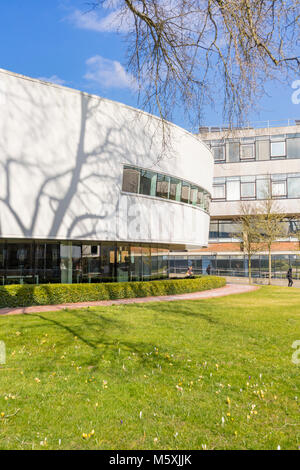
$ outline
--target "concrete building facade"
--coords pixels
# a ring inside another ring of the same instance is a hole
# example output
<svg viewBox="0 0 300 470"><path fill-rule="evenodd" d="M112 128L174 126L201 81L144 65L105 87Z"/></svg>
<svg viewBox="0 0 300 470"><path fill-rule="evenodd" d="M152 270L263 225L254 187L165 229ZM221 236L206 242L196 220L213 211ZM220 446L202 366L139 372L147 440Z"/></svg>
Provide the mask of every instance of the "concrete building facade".
<svg viewBox="0 0 300 470"><path fill-rule="evenodd" d="M99 282L109 280L134 280L160 278L168 276L168 254L170 249L186 249L208 245L209 209L212 188L213 160L209 147L198 138L173 124L167 125L172 145L162 154L162 131L160 121L155 117L125 105L75 90L0 70L0 284L55 282Z"/></svg>
<svg viewBox="0 0 300 470"><path fill-rule="evenodd" d="M200 128L200 136L210 148L215 158L209 241L208 248L178 255L177 259L171 259L171 269L184 272L188 265L192 264L196 272L205 273L206 267L210 263L213 273L232 276L247 276L247 258L241 249L241 241L236 235L239 230L236 220L240 212L242 201L249 202L258 209L269 188L281 211L286 217L284 222L285 236L273 244L272 267L274 277L284 277L289 266L293 267L295 277L300 277L299 241L300 215L300 122L296 121L286 126L236 129L232 131L223 128ZM267 275L268 267L267 253L262 252L255 255L252 263L254 276L263 277Z"/></svg>

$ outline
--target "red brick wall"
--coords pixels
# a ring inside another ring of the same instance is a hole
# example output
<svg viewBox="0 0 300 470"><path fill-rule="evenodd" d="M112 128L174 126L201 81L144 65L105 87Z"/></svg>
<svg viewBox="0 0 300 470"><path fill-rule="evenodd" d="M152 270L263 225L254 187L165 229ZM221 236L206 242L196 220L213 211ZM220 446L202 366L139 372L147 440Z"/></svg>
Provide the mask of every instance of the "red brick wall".
<svg viewBox="0 0 300 470"><path fill-rule="evenodd" d="M240 252L240 242L229 242L227 243L210 243L207 248L198 249L190 250L189 251L194 253L199 252ZM272 251L294 251L299 252L300 250L298 242L275 242L272 246ZM262 251L266 251L265 248L262 248Z"/></svg>

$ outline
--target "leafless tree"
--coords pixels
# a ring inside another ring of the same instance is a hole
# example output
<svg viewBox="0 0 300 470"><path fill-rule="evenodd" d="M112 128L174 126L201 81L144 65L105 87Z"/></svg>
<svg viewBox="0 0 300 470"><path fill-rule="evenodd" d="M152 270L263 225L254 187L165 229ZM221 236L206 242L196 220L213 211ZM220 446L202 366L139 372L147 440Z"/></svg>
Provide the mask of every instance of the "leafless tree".
<svg viewBox="0 0 300 470"><path fill-rule="evenodd" d="M240 207L240 213L237 219L240 229L236 235L242 240L242 250L247 254L248 260L248 269L249 285L252 281L252 258L261 248L261 238L260 229L258 225L258 218L257 211L254 205L250 202L241 202Z"/></svg>
<svg viewBox="0 0 300 470"><path fill-rule="evenodd" d="M281 207L278 201L272 197L271 191L272 190L268 189L264 198L259 205L258 212L258 226L261 236L261 241L263 246L267 249L268 255L268 284L271 285L272 273L271 252L273 243L277 240L286 236L285 228L283 223L285 216Z"/></svg>
<svg viewBox="0 0 300 470"><path fill-rule="evenodd" d="M300 70L299 42L300 36L300 0L98 0L88 2L89 8L102 10L106 13L109 6L114 12L114 19L118 18L123 31L127 28L128 53L127 68L133 75L137 83L141 103L148 111L158 113L162 119L172 120L172 115L178 106L185 111L192 125L198 125L203 117L203 105L223 102L223 119L230 123L241 124L264 91L265 83L270 79L286 80Z"/></svg>

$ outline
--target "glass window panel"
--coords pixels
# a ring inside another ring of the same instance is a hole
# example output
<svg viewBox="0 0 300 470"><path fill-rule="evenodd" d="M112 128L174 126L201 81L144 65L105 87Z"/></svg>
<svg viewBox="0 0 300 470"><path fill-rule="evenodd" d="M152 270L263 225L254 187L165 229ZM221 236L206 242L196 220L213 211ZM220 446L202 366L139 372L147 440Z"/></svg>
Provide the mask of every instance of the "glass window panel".
<svg viewBox="0 0 300 470"><path fill-rule="evenodd" d="M197 200L197 206L202 207L200 208L204 209L204 190L200 188L198 189Z"/></svg>
<svg viewBox="0 0 300 470"><path fill-rule="evenodd" d="M257 195L257 199L266 199L269 193L269 179L258 179L256 183Z"/></svg>
<svg viewBox="0 0 300 470"><path fill-rule="evenodd" d="M5 242L1 241L0 241L0 284L4 284L5 269L6 259L6 247Z"/></svg>
<svg viewBox="0 0 300 470"><path fill-rule="evenodd" d="M60 271L60 243L35 243L35 273L37 277L36 281L39 283L60 282L61 278Z"/></svg>
<svg viewBox="0 0 300 470"><path fill-rule="evenodd" d="M210 207L210 203L211 199L209 193L205 192L204 193L204 210L209 213Z"/></svg>
<svg viewBox="0 0 300 470"><path fill-rule="evenodd" d="M285 181L277 182L273 181L272 184L272 196L277 197L281 197L286 196L286 183Z"/></svg>
<svg viewBox="0 0 300 470"><path fill-rule="evenodd" d="M130 247L128 246L118 245L117 249L116 258L116 266L117 282L122 282L127 281L129 280L130 268Z"/></svg>
<svg viewBox="0 0 300 470"><path fill-rule="evenodd" d="M226 178L222 177L222 178L217 177L219 178L213 178L213 184L222 184L226 182Z"/></svg>
<svg viewBox="0 0 300 470"><path fill-rule="evenodd" d="M190 184L186 182L183 182L182 185L181 198L181 202L188 203L189 203L190 193Z"/></svg>
<svg viewBox="0 0 300 470"><path fill-rule="evenodd" d="M284 157L286 154L285 141L281 142L271 142L271 157Z"/></svg>
<svg viewBox="0 0 300 470"><path fill-rule="evenodd" d="M197 203L198 191L198 187L194 186L191 186L190 199L190 203L194 205L198 204Z"/></svg>
<svg viewBox="0 0 300 470"><path fill-rule="evenodd" d="M170 181L170 189L169 198L172 200L180 201L181 197L181 182L179 179L171 178Z"/></svg>
<svg viewBox="0 0 300 470"><path fill-rule="evenodd" d="M218 222L216 221L211 221L210 223L209 234L209 238L217 238L219 237L218 228Z"/></svg>
<svg viewBox="0 0 300 470"><path fill-rule="evenodd" d="M280 181L285 180L286 180L286 176L287 178L286 174L274 174L272 175L271 176L271 180L277 181L282 180Z"/></svg>
<svg viewBox="0 0 300 470"><path fill-rule="evenodd" d="M145 281L150 279L151 277L151 248L149 247L142 247L141 252L142 250L142 272L143 280Z"/></svg>
<svg viewBox="0 0 300 470"><path fill-rule="evenodd" d="M299 230L300 232L300 220L292 219L290 219L284 222L284 223L288 224L288 233L291 235L296 234Z"/></svg>
<svg viewBox="0 0 300 470"><path fill-rule="evenodd" d="M288 197L291 198L299 198L300 196L300 177L294 178L288 178Z"/></svg>
<svg viewBox="0 0 300 470"><path fill-rule="evenodd" d="M219 237L222 238L238 238L241 230L241 228L239 224L231 220L229 221L219 221Z"/></svg>
<svg viewBox="0 0 300 470"><path fill-rule="evenodd" d="M225 148L223 144L222 146L220 146L212 147L211 150L215 161L224 161L225 159Z"/></svg>
<svg viewBox="0 0 300 470"><path fill-rule="evenodd" d="M115 279L115 262L116 258L115 254L116 248L115 250L115 245L111 244L102 244L101 249L101 269L103 277L103 281L107 282L114 281Z"/></svg>
<svg viewBox="0 0 300 470"><path fill-rule="evenodd" d="M131 246L130 251L130 279L133 281L138 281L142 280L142 248L139 246Z"/></svg>
<svg viewBox="0 0 300 470"><path fill-rule="evenodd" d="M82 247L80 243L76 244L72 241L72 248L71 252L72 258L72 282L74 283L78 283L82 282Z"/></svg>
<svg viewBox="0 0 300 470"><path fill-rule="evenodd" d="M244 198L254 198L255 196L255 183L241 183L241 197Z"/></svg>
<svg viewBox="0 0 300 470"><path fill-rule="evenodd" d="M296 138L294 139L287 139L287 158L300 158L300 138Z"/></svg>
<svg viewBox="0 0 300 470"><path fill-rule="evenodd" d="M226 198L228 201L233 200L240 200L240 181L227 181L226 190L227 197Z"/></svg>
<svg viewBox="0 0 300 470"><path fill-rule="evenodd" d="M157 174L153 172L144 170L140 170L140 183L139 194L141 194L155 196L156 188L156 184Z"/></svg>
<svg viewBox="0 0 300 470"><path fill-rule="evenodd" d="M223 185L214 185L213 188L213 199L225 199L225 184Z"/></svg>
<svg viewBox="0 0 300 470"><path fill-rule="evenodd" d="M82 282L100 282L102 277L101 268L101 248L100 244L96 245L97 244L82 244Z"/></svg>
<svg viewBox="0 0 300 470"><path fill-rule="evenodd" d="M151 248L151 279L157 279L159 278L158 271L158 251L157 247L153 246Z"/></svg>
<svg viewBox="0 0 300 470"><path fill-rule="evenodd" d="M256 144L256 149L257 159L260 160L269 160L270 158L270 144L269 140L265 140L267 141L257 141Z"/></svg>
<svg viewBox="0 0 300 470"><path fill-rule="evenodd" d="M241 176L240 178L242 182L255 182L256 178L255 176Z"/></svg>
<svg viewBox="0 0 300 470"><path fill-rule="evenodd" d="M125 166L123 170L123 177L122 190L128 192L134 193L138 193L139 189L139 183L140 171L137 169L131 167Z"/></svg>
<svg viewBox="0 0 300 470"><path fill-rule="evenodd" d="M270 137L271 141L281 141L285 140L286 136L287 135L284 134L280 135L271 135Z"/></svg>
<svg viewBox="0 0 300 470"><path fill-rule="evenodd" d="M241 160L254 159L254 144L248 144L246 145L241 145L241 152L240 156Z"/></svg>
<svg viewBox="0 0 300 470"><path fill-rule="evenodd" d="M226 144L227 161L230 162L237 162L240 160L239 149L239 142L231 142Z"/></svg>
<svg viewBox="0 0 300 470"><path fill-rule="evenodd" d="M170 177L168 176L158 174L157 177L156 196L159 197L168 199L169 197L169 189Z"/></svg>
<svg viewBox="0 0 300 470"><path fill-rule="evenodd" d="M158 278L162 279L163 278L167 278L168 276L168 270L169 254L169 250L165 248L162 248L158 247L158 264L157 262L158 270Z"/></svg>
<svg viewBox="0 0 300 470"><path fill-rule="evenodd" d="M15 284L34 283L33 255L33 243L29 242L28 243L24 242L25 243L7 243L7 272L6 284Z"/></svg>

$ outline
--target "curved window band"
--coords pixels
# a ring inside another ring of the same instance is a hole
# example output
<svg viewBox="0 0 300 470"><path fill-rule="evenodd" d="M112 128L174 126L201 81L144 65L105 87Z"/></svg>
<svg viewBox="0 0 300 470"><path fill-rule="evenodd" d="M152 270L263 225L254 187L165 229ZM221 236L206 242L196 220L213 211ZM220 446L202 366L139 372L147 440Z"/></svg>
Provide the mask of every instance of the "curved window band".
<svg viewBox="0 0 300 470"><path fill-rule="evenodd" d="M123 166L123 176L122 191L131 193L151 196L185 203L199 207L208 213L211 198L209 193L201 187L192 184L183 180L178 179L171 176L161 174L148 170L126 165Z"/></svg>

